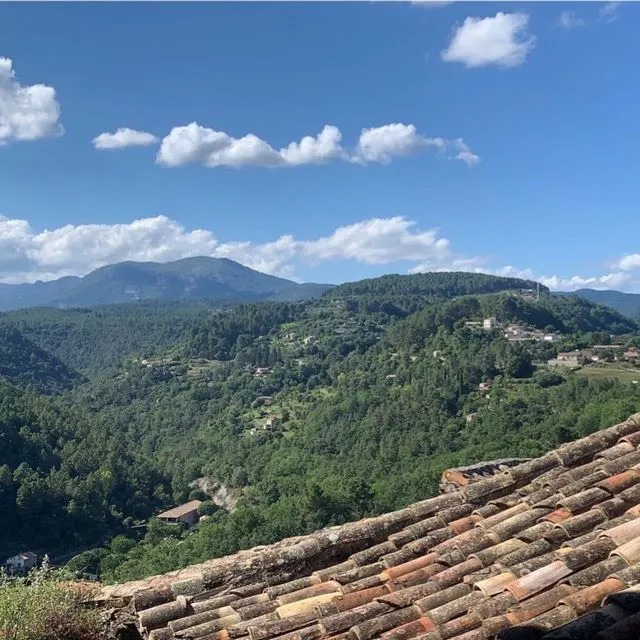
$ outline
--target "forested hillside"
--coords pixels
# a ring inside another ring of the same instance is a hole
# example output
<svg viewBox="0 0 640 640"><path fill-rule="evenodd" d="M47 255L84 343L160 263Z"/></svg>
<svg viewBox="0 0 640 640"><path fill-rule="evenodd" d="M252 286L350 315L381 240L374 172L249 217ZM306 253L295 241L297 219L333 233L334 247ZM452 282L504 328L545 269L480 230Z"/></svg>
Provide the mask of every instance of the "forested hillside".
<svg viewBox="0 0 640 640"><path fill-rule="evenodd" d="M54 356L41 348L22 333L11 326L4 326L0 323L0 377L11 381L20 387L43 393L55 393L68 389L81 380L81 376L70 367Z"/></svg>
<svg viewBox="0 0 640 640"><path fill-rule="evenodd" d="M610 307L623 315L636 319L640 319L640 294L628 293L606 290L581 289L574 292L557 294L567 296L578 296L586 299L592 302Z"/></svg>
<svg viewBox="0 0 640 640"><path fill-rule="evenodd" d="M313 301L247 304L222 310L138 307L139 319L117 309L70 312L37 311L13 315L11 321L88 373L90 380L59 396L43 398L3 385L0 425L11 446L0 451L0 501L20 524L0 531L0 551L29 547L59 553L94 546L73 560L71 567L99 573L106 580L133 578L169 570L245 547L398 507L436 492L441 471L449 466L500 456L532 456L640 410L640 385L606 376L595 378L546 366L560 351L618 342L621 348L638 343L638 324L609 309L582 300L550 296L544 288L532 295L535 283L470 274L429 274L344 285ZM204 499L203 512L211 516L192 531L163 527L149 517L161 509L194 497ZM540 338L510 342L501 327L514 323ZM101 362L115 366L107 375L90 363L93 348ZM111 357L99 348L114 339ZM488 329L482 327L485 318L495 318Z"/></svg>
<svg viewBox="0 0 640 640"><path fill-rule="evenodd" d="M444 299L462 295L493 293L504 291L527 291L533 293L539 291L544 294L549 294L548 288L533 281L507 277L500 277L483 274L460 272L449 272L447 273L424 273L408 276L393 274L339 285L327 293L328 297L340 298L362 296L381 296L385 297L416 296Z"/></svg>
<svg viewBox="0 0 640 640"><path fill-rule="evenodd" d="M72 368L88 375L100 374L121 366L125 358L130 355L143 356L167 350L179 340L185 331L222 307L217 302L194 301L189 303L167 302L150 302L64 310L44 307L9 312L0 315L0 330L16 331Z"/></svg>

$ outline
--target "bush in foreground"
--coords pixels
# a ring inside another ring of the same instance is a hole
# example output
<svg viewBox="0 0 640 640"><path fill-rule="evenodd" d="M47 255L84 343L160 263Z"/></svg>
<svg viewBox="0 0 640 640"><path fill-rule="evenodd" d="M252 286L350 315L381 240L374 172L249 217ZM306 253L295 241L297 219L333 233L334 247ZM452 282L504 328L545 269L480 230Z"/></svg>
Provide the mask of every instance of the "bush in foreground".
<svg viewBox="0 0 640 640"><path fill-rule="evenodd" d="M101 620L98 612L86 609L82 606L80 594L68 583L64 583L44 567L33 571L25 578L8 577L0 573L0 640L98 640L103 637Z"/></svg>

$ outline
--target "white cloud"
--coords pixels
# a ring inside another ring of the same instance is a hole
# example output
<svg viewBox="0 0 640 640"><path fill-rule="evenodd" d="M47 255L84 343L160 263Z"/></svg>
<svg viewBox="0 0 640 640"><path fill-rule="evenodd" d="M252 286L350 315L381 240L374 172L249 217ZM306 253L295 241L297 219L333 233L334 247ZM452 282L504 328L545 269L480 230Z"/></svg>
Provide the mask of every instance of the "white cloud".
<svg viewBox="0 0 640 640"><path fill-rule="evenodd" d="M496 275L515 277L527 279L532 279L537 281L553 290L564 291L574 291L581 288L602 289L608 289L623 288L632 282L629 275L618 271L594 276L583 276L579 275L569 276L547 275L536 274L532 269L519 269L511 265L487 271Z"/></svg>
<svg viewBox="0 0 640 640"><path fill-rule="evenodd" d="M599 289L617 289L636 288L640 286L640 282L634 282L628 273L618 271L596 276L572 276L542 275L529 268L520 268L510 265L499 267L492 267L487 264L487 259L482 257L465 258L457 257L450 260L443 267L431 262L417 265L409 270L409 273L420 273L430 271L462 271L487 274L505 277L511 277L537 281L555 291L573 291L584 288Z"/></svg>
<svg viewBox="0 0 640 640"><path fill-rule="evenodd" d="M387 164L393 157L420 152L430 147L442 150L450 149L455 152L451 157L461 160L471 166L477 164L479 159L460 138L452 141L441 138L431 138L420 135L413 124L395 123L362 130L354 150L350 152L342 146L342 134L338 128L327 124L317 136L305 136L298 142L293 142L277 150L265 141L252 134L248 134L240 138L235 138L224 132L207 128L193 122L187 125L176 127L162 140L156 161L164 166L173 167L196 163L211 167L227 166L236 168L249 166L272 167L289 167L313 164L324 164L338 160L361 164L374 163Z"/></svg>
<svg viewBox="0 0 640 640"><path fill-rule="evenodd" d="M640 253L636 253L632 254L629 254L622 257L617 264L618 268L624 271L632 270L636 269L640 269Z"/></svg>
<svg viewBox="0 0 640 640"><path fill-rule="evenodd" d="M59 122L60 114L60 106L56 99L55 88L41 84L22 86L17 80L11 59L0 57L0 146L16 140L35 140L49 136L58 135L63 131Z"/></svg>
<svg viewBox="0 0 640 640"><path fill-rule="evenodd" d="M100 266L127 260L150 261L166 261L195 256L227 257L264 272L293 277L298 264L312 265L334 260L351 260L365 264L378 265L401 261L429 261L441 266L450 258L449 240L439 237L437 230L418 230L414 222L402 217L370 219L337 228L329 235L309 240L299 240L287 234L267 243L255 243L248 241L220 242L210 230L200 229L188 230L178 223L164 216L136 220L126 224L101 224L69 225L36 233L26 220L0 218L0 282L15 282L54 278L66 275L83 275Z"/></svg>
<svg viewBox="0 0 640 640"><path fill-rule="evenodd" d="M477 165L480 161L480 157L476 154L472 152L466 143L460 138L459 138L452 143L457 153L454 157L459 160L463 161L469 166L473 166Z"/></svg>
<svg viewBox="0 0 640 640"><path fill-rule="evenodd" d="M67 275L83 275L98 267L127 260L161 262L196 256L226 257L263 272L295 279L297 270L304 265L311 267L334 261L350 261L372 266L408 264L407 272L414 273L429 271L464 271L537 280L554 290L572 291L581 288L640 290L640 279L634 277L631 271L640 268L640 254L625 255L608 273L591 276L572 276L546 275L511 265L493 267L484 256L465 256L453 250L450 240L441 236L437 229L419 230L416 223L404 217L372 218L339 227L327 235L312 239L298 239L287 233L263 244L247 240L220 242L210 229L189 229L165 216L136 219L130 223L69 225L37 233L26 220L0 218L0 282L21 282L51 279Z"/></svg>
<svg viewBox="0 0 640 640"><path fill-rule="evenodd" d="M397 216L390 218L375 218L337 228L332 235L311 241L303 241L298 243L300 254L314 262L338 259L349 259L368 264L384 264L400 261L414 261L428 259L440 262L448 259L450 255L450 244L447 239L438 237L438 231L434 229L425 231L415 230L415 223L401 216Z"/></svg>
<svg viewBox="0 0 640 640"><path fill-rule="evenodd" d="M559 17L559 25L564 29L568 31L577 28L582 27L586 25L586 21L582 18L577 17L573 11L563 11Z"/></svg>
<svg viewBox="0 0 640 640"><path fill-rule="evenodd" d="M426 138L419 134L413 124L394 123L374 128L363 129L360 135L356 150L353 156L353 161L361 163L373 162L383 164L389 163L393 156L408 155L430 146L442 149L446 146L446 142L441 138Z"/></svg>
<svg viewBox="0 0 640 640"><path fill-rule="evenodd" d="M341 145L342 134L337 127L330 125L326 125L317 137L307 136L303 137L300 142L291 142L287 147L280 150L280 154L287 165L320 164L343 156L343 151Z"/></svg>
<svg viewBox="0 0 640 640"><path fill-rule="evenodd" d="M528 55L534 47L535 37L529 35L527 29L529 16L522 13L505 13L499 12L493 17L481 18L467 17L462 24L456 27L448 48L441 53L442 59L446 62L459 62L471 68L492 65L508 68L518 66L524 63Z"/></svg>
<svg viewBox="0 0 640 640"><path fill-rule="evenodd" d="M105 132L100 134L92 140L93 146L99 150L105 150L120 149L133 146L147 146L152 145L158 142L158 138L153 134L128 128L120 128L114 133L109 133Z"/></svg>
<svg viewBox="0 0 640 640"><path fill-rule="evenodd" d="M601 19L605 22L611 22L618 18L617 12L620 2L607 2L599 9L599 15Z"/></svg>
<svg viewBox="0 0 640 640"><path fill-rule="evenodd" d="M269 167L286 166L295 166L305 164L322 164L340 156L342 152L340 130L328 124L316 137L306 136L299 142L293 142L278 151L266 142L251 133L236 139L224 132L213 130L193 122L185 126L176 127L163 139L157 157L157 162L166 166L173 167L191 163L200 163L209 167L228 166L232 167L253 166Z"/></svg>
<svg viewBox="0 0 640 640"><path fill-rule="evenodd" d="M613 289L623 287L630 279L627 274L616 272L597 276L583 276L577 275L569 277L563 277L555 275L549 276L539 276L534 278L552 290L573 291L584 288L597 289Z"/></svg>

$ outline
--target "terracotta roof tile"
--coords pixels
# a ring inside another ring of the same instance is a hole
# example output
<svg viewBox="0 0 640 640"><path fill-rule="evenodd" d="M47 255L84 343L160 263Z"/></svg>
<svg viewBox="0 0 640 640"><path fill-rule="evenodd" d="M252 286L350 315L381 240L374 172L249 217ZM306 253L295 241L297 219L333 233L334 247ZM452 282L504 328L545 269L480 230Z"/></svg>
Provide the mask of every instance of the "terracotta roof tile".
<svg viewBox="0 0 640 640"><path fill-rule="evenodd" d="M505 630L525 624L548 630L569 624L591 625L590 620L572 622L599 609L605 596L640 584L640 450L640 413L625 422L560 447L544 456L513 466L493 466L494 475L477 474L465 485L395 512L257 548L141 581L104 589L99 599L106 603L132 604L143 636L155 640L202 638L209 640L411 640L486 640ZM610 613L598 617L598 626L619 620L610 612L620 605L609 603ZM622 621L631 629L635 623L628 615Z"/></svg>

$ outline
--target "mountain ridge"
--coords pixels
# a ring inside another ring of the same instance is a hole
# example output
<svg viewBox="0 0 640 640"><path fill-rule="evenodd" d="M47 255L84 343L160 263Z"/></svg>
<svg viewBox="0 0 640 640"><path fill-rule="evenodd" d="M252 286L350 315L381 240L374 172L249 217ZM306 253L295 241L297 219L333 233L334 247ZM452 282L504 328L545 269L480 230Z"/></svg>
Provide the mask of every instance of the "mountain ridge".
<svg viewBox="0 0 640 640"><path fill-rule="evenodd" d="M168 301L205 299L235 302L253 302L265 300L300 300L319 296L332 285L309 283L302 284L256 271L227 258L213 258L201 256L166 262L144 262L126 261L100 267L83 276L66 276L52 281L17 284L0 284L0 311L10 311L15 309L48 306L61 308L72 307L90 307L147 300L164 300Z"/></svg>
<svg viewBox="0 0 640 640"><path fill-rule="evenodd" d="M568 296L576 296L584 298L592 302L608 306L622 314L635 319L640 319L640 294L622 292L614 290L581 289L571 292L556 292L555 295Z"/></svg>

